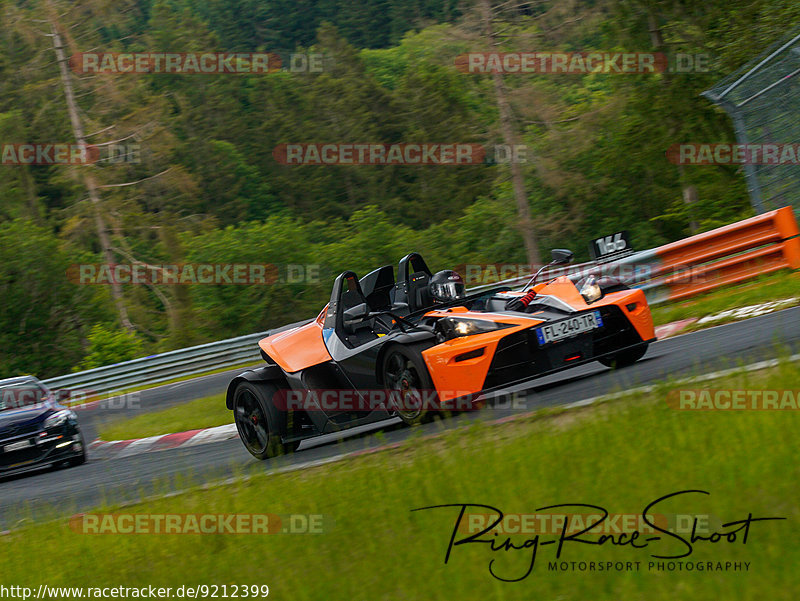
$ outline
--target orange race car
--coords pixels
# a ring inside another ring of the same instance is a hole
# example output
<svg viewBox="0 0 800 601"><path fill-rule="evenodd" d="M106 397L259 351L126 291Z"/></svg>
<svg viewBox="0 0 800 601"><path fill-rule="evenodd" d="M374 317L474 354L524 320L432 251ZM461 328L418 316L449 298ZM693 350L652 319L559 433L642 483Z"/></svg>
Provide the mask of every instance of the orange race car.
<svg viewBox="0 0 800 601"><path fill-rule="evenodd" d="M519 291L502 286L469 294L458 274L447 270L433 275L420 255L412 252L400 261L398 282L390 265L377 269L360 279L350 270L335 278L330 301L315 319L274 331L259 343L266 366L239 374L228 386L226 406L233 411L240 437L250 453L260 459L296 449L303 439L399 416L407 424L416 424L442 411L458 411L475 407L482 393L593 361L619 367L636 362L655 338L650 311L643 292L612 279L589 276L576 283L564 276L535 284L540 271ZM571 251L556 249L550 266L571 262Z"/></svg>

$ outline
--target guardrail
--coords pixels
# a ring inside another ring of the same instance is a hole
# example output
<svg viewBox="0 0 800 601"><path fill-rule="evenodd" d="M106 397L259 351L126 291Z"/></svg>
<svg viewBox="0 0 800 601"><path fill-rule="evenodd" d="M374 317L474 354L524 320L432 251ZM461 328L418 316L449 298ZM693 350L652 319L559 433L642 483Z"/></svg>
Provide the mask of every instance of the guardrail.
<svg viewBox="0 0 800 601"><path fill-rule="evenodd" d="M603 264L585 264L550 270L543 277L566 275L575 282L589 275L616 277L627 284L645 291L649 304L653 304L690 297L724 285L735 283L784 268L800 269L800 232L791 206L766 213L659 247L635 253L620 260ZM474 288L478 290L493 287L499 284L512 286L524 284L531 276L522 276Z"/></svg>
<svg viewBox="0 0 800 601"><path fill-rule="evenodd" d="M246 364L251 361L254 365L260 358L257 342L268 333L263 332L254 334L173 351L48 379L43 381L50 389L80 390L83 397L128 389L147 384L158 384L177 378L201 374L219 368Z"/></svg>
<svg viewBox="0 0 800 601"><path fill-rule="evenodd" d="M659 290L660 294L653 300L676 300L696 295L724 285L734 283L785 268L800 269L800 234L792 207L785 207L657 248L653 252L658 263L652 277L645 284L645 290Z"/></svg>
<svg viewBox="0 0 800 601"><path fill-rule="evenodd" d="M543 278L565 275L576 281L591 274L616 276L630 285L644 290L650 304L689 297L723 285L738 282L783 268L800 269L800 232L791 206L777 210L656 248L639 252L618 261L602 264L590 263L550 269ZM269 334L307 323L310 319L272 330L169 352L45 380L45 384L54 389L79 389L100 394L118 391L204 373L217 369L258 362L261 356L256 342ZM471 292L501 285L524 285L531 276L527 275L469 289Z"/></svg>
<svg viewBox="0 0 800 601"><path fill-rule="evenodd" d="M307 323L311 320L304 320L265 332L257 333L168 352L48 379L43 381L51 390L64 389L80 392L82 397L111 393L144 385L157 384L189 376L197 375L224 368L257 363L261 360L258 341L270 334L295 327Z"/></svg>

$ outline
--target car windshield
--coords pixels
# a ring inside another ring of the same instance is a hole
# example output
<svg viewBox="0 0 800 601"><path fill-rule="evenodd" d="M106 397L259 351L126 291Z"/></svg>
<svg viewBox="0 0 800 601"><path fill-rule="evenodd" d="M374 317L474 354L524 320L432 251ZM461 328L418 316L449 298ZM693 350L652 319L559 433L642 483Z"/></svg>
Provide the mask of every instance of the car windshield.
<svg viewBox="0 0 800 601"><path fill-rule="evenodd" d="M24 381L8 385L0 386L0 412L13 410L36 405L42 402L47 395L47 391L32 381Z"/></svg>

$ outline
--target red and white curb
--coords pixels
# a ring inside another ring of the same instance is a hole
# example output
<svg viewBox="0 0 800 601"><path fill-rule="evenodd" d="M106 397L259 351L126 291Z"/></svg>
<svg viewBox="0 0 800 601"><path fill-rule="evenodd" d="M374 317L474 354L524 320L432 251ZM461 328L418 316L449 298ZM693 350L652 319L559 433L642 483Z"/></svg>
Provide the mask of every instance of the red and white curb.
<svg viewBox="0 0 800 601"><path fill-rule="evenodd" d="M655 329L656 338L660 340L676 335L693 323L707 324L722 320L737 321L759 316L781 310L800 303L800 297L794 297L727 310L699 318L693 317L658 326Z"/></svg>
<svg viewBox="0 0 800 601"><path fill-rule="evenodd" d="M121 458L143 453L180 448L184 448L226 440L238 437L238 433L234 423L216 427L162 435L138 439L115 441L105 441L98 439L91 443L88 448L93 458Z"/></svg>
<svg viewBox="0 0 800 601"><path fill-rule="evenodd" d="M800 303L800 296L784 299L731 309L712 315L701 318L698 323L703 324L725 319L740 320L758 316L792 306Z"/></svg>
<svg viewBox="0 0 800 601"><path fill-rule="evenodd" d="M655 327L655 334L657 339L661 340L675 335L693 323L697 322L699 318L689 318L658 326Z"/></svg>

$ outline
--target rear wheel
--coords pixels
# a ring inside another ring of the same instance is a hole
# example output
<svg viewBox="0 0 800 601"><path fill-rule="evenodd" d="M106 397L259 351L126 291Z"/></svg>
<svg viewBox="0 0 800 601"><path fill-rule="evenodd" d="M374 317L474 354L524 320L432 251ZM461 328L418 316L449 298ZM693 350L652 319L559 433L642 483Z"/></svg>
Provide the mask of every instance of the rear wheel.
<svg viewBox="0 0 800 601"><path fill-rule="evenodd" d="M648 344L644 343L640 345L599 359L598 360L600 363L608 367L615 368L622 368L633 364L644 356L648 348Z"/></svg>
<svg viewBox="0 0 800 601"><path fill-rule="evenodd" d="M280 389L273 382L256 382L242 381L236 387L233 397L233 409L235 421L239 435L244 445L253 456L261 460L295 450L299 443L291 443L283 444L281 440L281 434L278 429L278 413L273 402L273 396Z"/></svg>
<svg viewBox="0 0 800 601"><path fill-rule="evenodd" d="M408 425L414 425L432 420L435 411L438 407L438 400L433 383L421 354L422 345L408 346L394 346L388 352L382 365L382 380L386 389L394 393L390 401L390 409Z"/></svg>

